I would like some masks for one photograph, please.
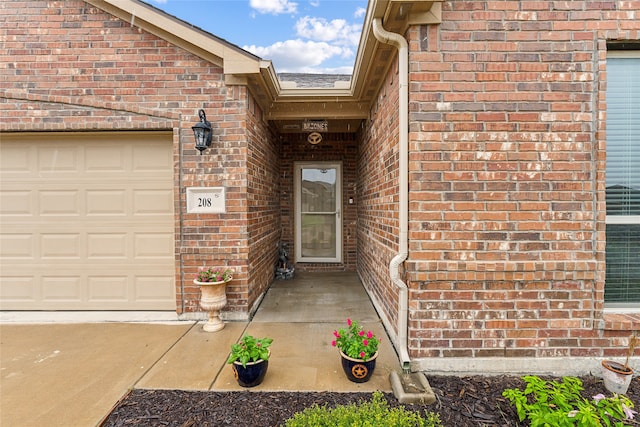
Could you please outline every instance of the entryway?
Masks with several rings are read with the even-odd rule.
[[[340,163],[318,162],[313,163],[305,162],[296,162],[295,167],[295,249],[295,262],[324,263],[335,263],[342,262],[342,168]]]
[[[302,272],[296,274],[293,280],[278,280],[273,283],[267,292],[254,317],[253,322],[275,322],[346,323],[346,318],[351,318],[369,326],[382,323],[369,297],[355,272]],[[332,335],[328,334],[325,339],[330,340]]]

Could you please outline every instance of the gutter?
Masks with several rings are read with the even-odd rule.
[[[390,262],[389,267],[390,280],[399,288],[397,323],[396,348],[399,354],[400,362],[404,371],[408,372],[410,368],[410,358],[408,352],[408,286],[400,277],[399,267],[408,258],[408,112],[409,105],[408,100],[408,65],[409,61],[408,44],[405,38],[400,34],[389,32],[384,29],[380,18],[375,18],[372,23],[373,34],[380,43],[392,45],[398,49],[399,73],[399,176],[398,182],[399,192],[399,237],[398,252]]]

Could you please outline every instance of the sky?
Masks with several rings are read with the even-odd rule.
[[[265,60],[272,60],[276,73],[351,74],[354,64],[367,5],[367,0],[153,0],[143,0],[148,3],[246,50]]]

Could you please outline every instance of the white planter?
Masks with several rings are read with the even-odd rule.
[[[209,316],[208,320],[203,326],[203,330],[209,332],[215,332],[224,328],[225,324],[219,317],[219,312],[227,305],[226,290],[226,281],[216,282],[200,282],[194,279],[194,284],[199,286],[201,291],[200,306],[203,310],[207,311]]]
[[[602,375],[606,389],[613,393],[622,394],[626,393],[633,377],[633,370],[630,368],[625,368],[625,366],[617,362],[608,360],[604,360],[602,363]]]

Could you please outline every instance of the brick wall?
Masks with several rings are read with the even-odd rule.
[[[0,131],[56,131],[169,129],[174,133],[174,177],[177,312],[198,311],[199,291],[191,283],[199,267],[223,264],[236,269],[236,279],[230,285],[228,311],[246,312],[273,277],[272,260],[248,252],[249,242],[264,241],[263,245],[273,245],[276,239],[264,231],[264,227],[274,227],[278,220],[272,200],[274,189],[266,189],[265,180],[275,177],[273,137],[267,130],[245,86],[225,86],[221,68],[82,1],[34,1],[0,1],[0,37],[4,42],[0,54]],[[224,186],[227,192],[227,214],[186,214],[185,188],[192,186]],[[197,110],[204,108],[215,132],[212,147],[201,156],[195,149],[191,126],[198,121]],[[247,175],[248,163],[251,170],[262,168],[267,175],[250,180]],[[253,156],[248,161],[248,151],[266,153],[263,162],[270,162],[268,168]],[[257,219],[263,215],[270,219],[262,225]]]
[[[249,97],[249,111],[246,129],[247,135],[247,148],[244,154],[247,158],[247,168],[246,172],[247,180],[247,223],[249,239],[248,244],[248,278],[250,284],[248,288],[248,307],[251,308],[262,293],[266,292],[273,279],[278,255],[278,247],[281,236],[280,200],[282,191],[279,185],[280,167],[279,145],[275,136],[271,133],[262,117],[262,112],[253,98]]]
[[[201,155],[195,150],[190,125],[181,146],[181,173],[180,184],[182,221],[180,251],[180,270],[183,278],[185,311],[198,311],[199,289],[191,282],[200,267],[227,265],[235,271],[233,282],[229,283],[228,305],[224,310],[228,312],[246,312],[249,304],[248,273],[248,244],[249,240],[247,194],[247,141],[244,129],[247,121],[246,108],[248,95],[246,89],[238,86],[225,88],[218,97],[220,104],[205,103],[204,108],[213,129],[212,146]],[[226,197],[226,213],[208,214],[186,213],[186,187],[225,187]]]
[[[398,216],[398,102],[398,69],[395,64],[388,73],[374,104],[371,109],[361,138],[358,161],[358,270],[364,285],[392,325],[396,325],[398,305],[397,290],[389,278],[389,262],[397,254],[399,229]]]
[[[407,264],[410,293],[409,349],[413,357],[452,357],[519,356],[534,357],[622,355],[629,331],[603,331],[604,241],[604,144],[603,63],[607,39],[639,39],[640,5],[634,2],[544,1],[491,2],[456,1],[443,3],[442,25],[412,28],[408,35],[411,44],[410,127],[410,255]]]

